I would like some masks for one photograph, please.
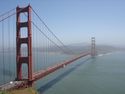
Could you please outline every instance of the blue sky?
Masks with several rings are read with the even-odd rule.
[[[88,43],[90,42],[90,38],[93,36],[95,36],[98,44],[116,45],[120,45],[125,46],[125,0],[1,0],[0,7],[0,14],[6,12],[6,11],[15,7],[18,5],[20,6],[24,6],[30,3],[31,5],[35,10],[58,37],[66,44],[87,42]]]

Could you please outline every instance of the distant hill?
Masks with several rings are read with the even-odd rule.
[[[44,47],[41,47],[33,48],[33,51],[42,52],[51,52],[64,53],[64,50],[66,54],[77,54],[88,51],[91,51],[91,44],[85,43],[75,43],[73,44],[66,45],[66,47],[62,46],[60,46],[60,48],[53,46],[49,46],[48,48]],[[105,53],[115,51],[125,51],[125,48],[123,47],[118,47],[106,45],[97,45],[96,48],[97,52],[100,53]],[[15,53],[16,52],[16,48],[11,48],[9,51],[10,52],[14,52]],[[23,47],[22,50],[26,52],[27,48],[26,50],[26,47]],[[9,49],[4,49],[4,52],[8,52],[8,50]],[[2,53],[3,52],[1,48],[0,53]],[[60,49],[61,47],[62,49],[63,50]]]
[[[61,47],[65,52],[69,52],[66,54],[72,54],[73,51],[73,54],[76,54],[88,51],[91,51],[91,44],[85,43],[76,43],[74,44],[66,45],[66,47],[61,46]],[[96,46],[96,49],[98,53],[105,53],[115,51],[125,50],[125,48],[123,49],[122,47],[122,49],[118,47],[111,46],[107,45],[100,45]],[[34,48],[34,50],[42,51],[42,52],[46,51],[50,52],[54,52],[65,53],[63,51],[56,47],[52,46],[48,48]],[[67,49],[69,50],[71,51],[67,51]]]

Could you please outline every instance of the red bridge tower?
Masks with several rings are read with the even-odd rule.
[[[92,37],[91,40],[91,56],[94,57],[95,57],[96,53],[95,42],[95,37]]]
[[[27,64],[28,70],[28,80],[27,78],[28,82],[28,85],[32,85],[33,82],[32,81],[33,77],[32,79],[33,72],[32,74],[32,41],[31,26],[31,7],[29,4],[29,6],[22,8],[17,7],[16,10],[16,30],[17,30],[16,34],[17,32],[16,37],[16,63],[17,67],[16,65],[17,71],[17,76],[16,80],[20,81],[25,79],[22,77],[22,64],[25,64],[23,63]],[[21,45],[23,44],[27,44],[27,56],[23,56],[21,50]],[[22,21],[21,17],[22,18],[21,14],[23,13],[26,13],[27,21],[23,22]],[[25,35],[21,35],[21,32],[27,32],[27,37],[21,37]],[[28,31],[23,31],[22,27],[23,28],[26,28],[27,30]]]

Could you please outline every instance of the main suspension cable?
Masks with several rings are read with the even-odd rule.
[[[16,9],[14,8],[0,15],[0,17],[4,16],[4,15],[8,14]]]
[[[39,30],[37,31],[40,31],[42,35],[43,35],[51,42],[55,45],[65,53],[68,53],[64,51],[63,48],[62,48],[52,40],[39,28],[32,20],[32,24]]]
[[[44,25],[51,34],[61,43],[63,47],[67,48],[68,50],[69,51],[73,53],[73,51],[66,46],[61,40],[57,37],[47,25],[36,12],[32,7],[31,8],[35,14]]]

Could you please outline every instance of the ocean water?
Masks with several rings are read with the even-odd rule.
[[[40,94],[125,94],[125,60],[124,55],[125,57],[125,52],[113,52],[115,53],[101,54],[99,55],[95,58],[86,57],[74,62],[74,63],[48,76],[41,80],[40,80],[36,83],[36,87],[38,90]]]
[[[53,73],[34,83],[34,87],[38,90],[40,94],[125,94],[125,57],[125,52],[112,52],[114,53],[100,54],[94,58],[92,58],[89,56],[82,58],[63,68]],[[1,76],[0,79],[0,84],[3,84],[5,81],[5,83],[11,80],[14,80],[16,76],[15,67],[15,54],[13,53],[10,54],[12,55],[4,54],[5,70],[4,69],[5,74],[5,78],[4,80],[3,71],[3,62],[2,64],[3,58],[4,57],[0,56],[0,64],[1,62],[0,71]],[[57,55],[56,58],[54,58],[52,59],[53,54],[51,54],[49,58],[49,59],[42,60],[44,59],[38,57],[35,59],[34,60],[35,63],[37,59],[37,63],[34,64],[38,66],[34,69],[36,69],[35,71],[39,70],[42,67],[46,67],[55,63],[55,59],[56,61],[56,63],[60,61],[64,60],[72,56],[62,55]],[[45,63],[41,64],[41,62],[45,62],[46,61],[49,63]],[[39,52],[38,55],[38,56],[42,56]],[[24,72],[26,71],[24,66]]]
[[[16,52],[12,52],[8,53],[9,52],[4,52],[4,54],[2,53],[0,53],[0,76],[1,74],[0,79],[0,85],[5,84],[9,82],[14,80],[16,77]],[[59,53],[51,53],[53,52],[48,53],[34,52],[33,55],[33,72],[37,72],[37,71],[45,69],[58,63],[63,62],[63,61],[69,59],[67,58],[72,57],[72,55],[68,55]],[[27,64],[22,64],[22,70],[23,78],[27,78],[28,71],[27,66]]]

